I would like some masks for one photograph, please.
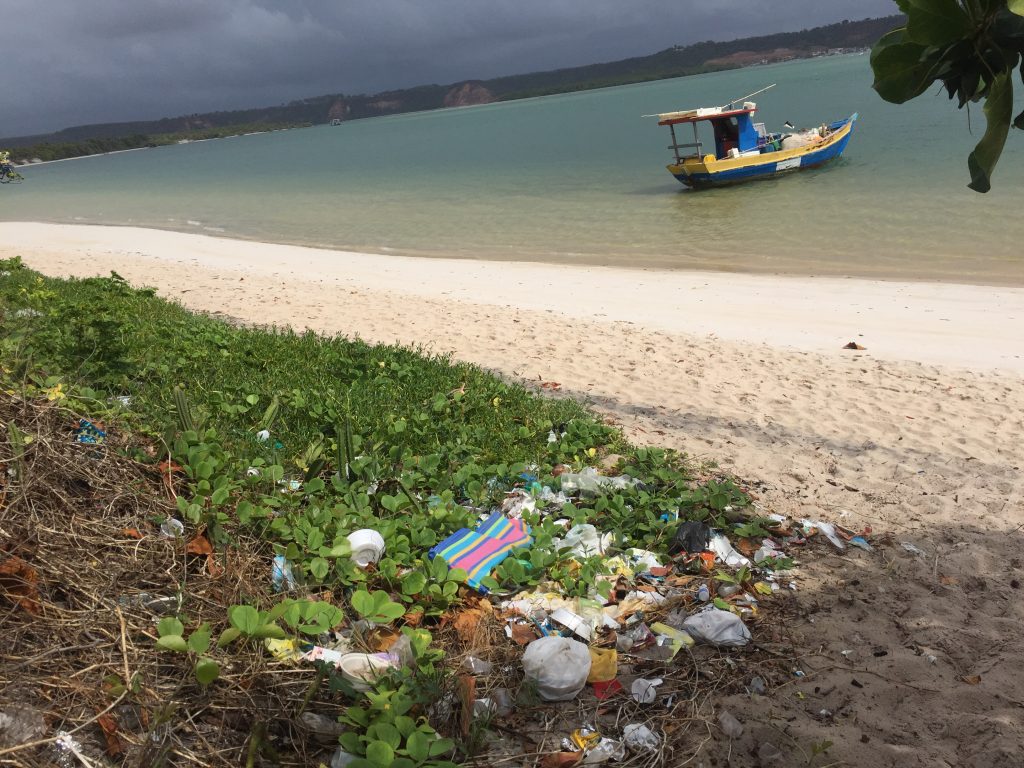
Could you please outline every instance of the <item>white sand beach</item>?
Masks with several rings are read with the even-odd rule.
[[[746,725],[742,739],[732,745],[732,764],[755,766],[758,744],[765,740],[809,752],[811,743],[834,742],[828,757],[845,765],[1018,765],[1024,745],[1024,679],[1020,582],[1024,575],[1024,380],[1024,288],[581,267],[366,255],[130,228],[1,223],[0,258],[20,256],[28,266],[51,276],[121,275],[189,308],[252,323],[275,324],[424,347],[533,383],[581,398],[619,424],[637,442],[673,447],[717,463],[747,481],[763,510],[839,522],[852,529],[872,528],[877,551],[836,553],[815,560],[801,571],[790,641],[805,649],[801,677],[771,681],[771,697],[730,696],[722,703]],[[842,349],[851,340],[866,350]]]

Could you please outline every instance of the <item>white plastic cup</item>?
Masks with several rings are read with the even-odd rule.
[[[350,557],[359,567],[364,568],[370,564],[378,562],[385,550],[385,542],[381,534],[372,529],[360,529],[348,535],[351,551]]]

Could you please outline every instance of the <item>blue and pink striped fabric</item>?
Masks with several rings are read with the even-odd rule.
[[[496,511],[473,531],[461,529],[432,548],[428,554],[431,559],[440,555],[451,568],[459,568],[467,572],[467,584],[484,593],[488,591],[481,583],[510,553],[513,549],[529,545],[532,541],[528,527],[523,521],[510,519]]]

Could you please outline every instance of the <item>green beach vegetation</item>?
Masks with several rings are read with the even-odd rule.
[[[272,747],[266,724],[300,717],[312,703],[330,702],[340,714],[342,747],[357,758],[352,766],[445,766],[468,758],[481,736],[460,737],[437,704],[454,689],[450,617],[480,600],[462,572],[426,555],[430,548],[501,502],[512,487],[557,486],[556,474],[601,464],[627,481],[584,502],[565,503],[558,516],[614,533],[614,546],[666,552],[676,515],[725,527],[750,501],[733,481],[697,471],[672,451],[635,446],[573,399],[542,397],[473,366],[416,350],[274,328],[251,328],[189,312],[117,277],[65,280],[45,278],[14,259],[0,263],[0,381],[3,390],[8,458],[15,484],[5,490],[9,509],[21,499],[25,517],[7,518],[12,541],[51,540],[68,524],[68,548],[89,519],[111,520],[112,539],[91,547],[75,569],[77,583],[59,585],[69,605],[98,593],[115,611],[78,611],[95,631],[120,635],[124,651],[98,666],[108,673],[93,699],[94,711],[126,703],[154,711],[150,741],[169,751],[195,714],[243,710],[248,766]],[[381,632],[399,636],[408,660],[361,695],[329,664],[268,671],[266,639],[304,645],[341,626],[356,627],[362,622],[368,647]],[[556,584],[564,595],[608,594],[605,557],[574,558],[552,542],[563,531],[548,517],[523,509],[535,541],[506,560],[482,583],[497,595],[546,582]],[[84,450],[71,459],[47,460],[47,492],[62,493],[71,509],[29,505],[33,455],[76,443]],[[347,534],[366,527],[380,532],[387,547],[378,563],[363,569],[352,560]],[[127,594],[135,587],[161,591],[173,606],[162,619],[131,619]],[[115,583],[90,584],[88,560],[116,570],[117,552],[130,553],[132,573]],[[129,476],[100,513],[93,510],[107,475]],[[44,638],[47,626],[38,614],[10,636],[15,650],[34,625]],[[177,549],[158,532],[173,517],[185,532]],[[271,577],[274,557],[283,557],[290,571],[278,574],[276,593]],[[64,463],[75,476],[63,488],[54,477]],[[46,420],[62,426],[48,436],[31,429]],[[743,535],[765,535],[757,519],[748,519]],[[25,531],[29,521],[60,513],[46,524]],[[57,554],[39,579],[55,579]],[[148,755],[149,765],[161,765],[167,752]]]

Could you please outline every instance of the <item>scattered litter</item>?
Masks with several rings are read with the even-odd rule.
[[[763,539],[761,547],[755,552],[753,559],[756,564],[760,564],[765,560],[771,558],[777,558],[785,555],[777,546],[775,542],[771,539]]]
[[[559,608],[550,615],[550,621],[560,624],[582,640],[588,642],[592,639],[594,628],[592,624],[582,617],[564,608]]]
[[[695,643],[694,639],[685,631],[671,627],[661,623],[654,623],[650,625],[650,629],[657,637],[657,645],[660,647],[667,647],[670,652],[668,659],[674,658],[678,651],[685,647],[692,647]]]
[[[47,732],[48,728],[41,712],[29,706],[12,704],[4,706],[0,713],[0,750],[36,740]]]
[[[484,660],[478,658],[474,656],[466,656],[463,661],[463,667],[469,672],[475,675],[485,675],[490,674],[493,669],[493,664]]]
[[[301,713],[297,718],[299,725],[318,740],[326,744],[336,743],[339,736],[346,731],[347,727],[336,719],[307,710]]]
[[[624,475],[612,477],[603,476],[594,467],[588,467],[578,473],[564,472],[559,477],[561,489],[564,493],[572,495],[576,494],[586,497],[594,497],[600,495],[607,490],[621,490],[637,486],[641,483],[635,478]]]
[[[291,591],[297,587],[297,583],[294,576],[291,565],[283,555],[274,556],[271,573],[271,582],[276,592],[287,591]]]
[[[507,558],[513,549],[525,547],[532,543],[529,526],[522,521],[506,518],[501,512],[495,512],[474,531],[465,528],[461,529],[430,549],[427,555],[432,559],[440,555],[451,568],[462,568],[468,575],[467,584],[484,594],[489,591],[481,583],[483,579],[490,575],[491,571]]]
[[[377,563],[385,551],[385,542],[380,533],[372,529],[360,529],[348,535],[347,539],[351,547],[350,559],[361,568],[365,568],[372,563]]]
[[[182,522],[175,518],[169,518],[161,524],[160,529],[162,535],[167,538],[179,538],[183,536],[185,528]]]
[[[728,611],[721,610],[716,607],[709,607],[692,616],[688,617],[683,623],[683,629],[697,642],[723,647],[738,647],[746,645],[751,639],[750,632],[738,616]]]
[[[106,439],[107,435],[101,423],[91,421],[83,418],[79,420],[79,425],[74,431],[76,442],[82,444],[95,445],[104,443]]]
[[[600,535],[594,525],[587,524],[581,524],[572,527],[556,545],[559,549],[569,548],[571,555],[575,558],[580,559],[603,554],[610,548],[613,538],[611,533]]]
[[[765,680],[759,676],[752,679],[749,686],[750,693],[756,695],[766,695],[767,687]]]
[[[743,734],[743,726],[730,712],[723,710],[720,714],[718,719],[719,725],[725,735],[732,739],[737,739]]]
[[[368,691],[374,682],[389,670],[395,668],[395,664],[387,654],[350,653],[342,655],[336,666],[340,671],[342,676],[358,691]],[[311,658],[308,652],[303,658]]]
[[[69,732],[61,731],[57,735],[54,745],[56,753],[56,762],[59,768],[74,768],[79,765],[89,768],[93,768],[93,763],[83,754],[81,745]]]
[[[539,696],[546,701],[567,701],[575,698],[585,686],[591,667],[590,649],[584,644],[569,638],[551,636],[539,638],[528,645],[522,659],[523,669],[526,677],[534,682]]]
[[[919,557],[925,557],[928,555],[925,551],[909,541],[900,542],[900,546],[909,553]]]
[[[598,700],[605,700],[625,690],[623,686],[616,678],[605,682],[596,682],[592,684],[593,689],[595,696]]]
[[[717,558],[730,567],[736,568],[749,566],[750,560],[735,550],[725,535],[719,533],[713,535],[709,542],[707,549],[713,551]]]
[[[580,765],[597,765],[610,761],[617,762],[623,760],[626,756],[626,750],[623,743],[613,739],[602,737],[596,745],[589,749],[585,750],[583,758]]]
[[[172,596],[155,596],[145,592],[132,595],[123,595],[118,598],[118,605],[125,608],[139,608],[158,615],[175,614],[180,607],[180,601],[178,597]]]
[[[332,756],[329,768],[346,768],[356,761],[361,761],[364,759],[344,751],[340,746]]]
[[[711,529],[705,524],[701,522],[687,521],[678,526],[669,545],[668,551],[670,555],[682,553],[691,554],[698,554],[706,550],[711,536]]]
[[[648,751],[656,751],[660,743],[659,737],[645,725],[641,724],[627,724],[623,730],[623,740],[627,747],[632,750],[637,752]]]
[[[849,544],[869,552],[873,552],[874,549],[870,543],[862,536],[858,535],[849,540]]]
[[[759,761],[762,766],[766,766],[781,763],[785,760],[785,756],[779,748],[770,742],[763,742],[758,749],[757,756]]]
[[[638,678],[632,682],[631,690],[633,698],[640,704],[651,704],[657,699],[657,692],[656,688],[663,683],[663,679],[659,678],[648,679],[642,678]]]
[[[590,647],[591,665],[587,679],[587,683],[606,683],[615,679],[617,672],[617,652],[615,648],[609,649]]]
[[[266,442],[270,439],[270,434],[269,430],[264,429],[257,432],[256,435],[257,440],[261,442]]]
[[[838,534],[834,525],[823,521],[804,519],[801,523],[805,535],[810,535],[816,530],[824,534],[828,539],[838,550],[845,550],[845,544]]]

